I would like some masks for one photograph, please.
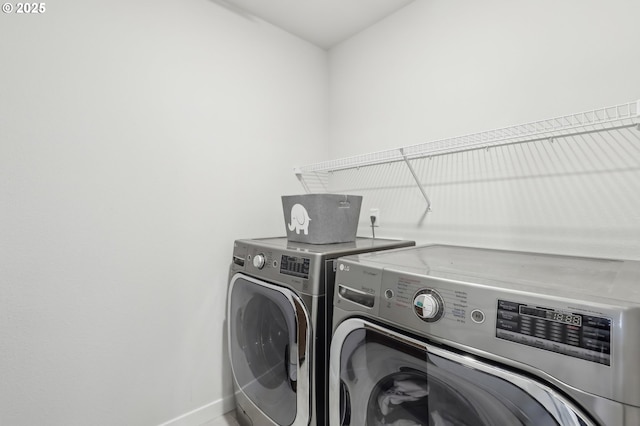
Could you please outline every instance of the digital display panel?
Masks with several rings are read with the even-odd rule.
[[[309,279],[309,273],[310,259],[302,257],[298,257],[285,255],[282,255],[280,265],[280,273],[297,277],[305,279]]]
[[[496,327],[496,337],[518,343],[605,365],[611,367],[612,355],[612,334],[614,330],[611,318],[583,313],[570,312],[563,310],[500,299],[497,304]]]
[[[528,306],[520,306],[519,313],[522,315],[527,315],[559,322],[576,326],[582,326],[582,316],[578,315],[560,312],[548,309],[540,308],[536,308]]]

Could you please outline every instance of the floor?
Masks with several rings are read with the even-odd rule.
[[[205,423],[199,426],[239,426],[239,424],[236,420],[233,410],[223,416]]]

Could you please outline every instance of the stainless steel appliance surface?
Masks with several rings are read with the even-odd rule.
[[[492,426],[496,425],[635,426],[640,424],[640,261],[601,259],[441,245],[432,245],[340,258],[336,275],[329,381],[330,425],[378,425],[407,424]]]
[[[230,269],[227,308],[227,324],[229,351],[234,383],[237,419],[241,425],[324,425],[326,420],[327,380],[327,367],[330,336],[332,304],[326,301],[332,301],[336,259],[341,256],[405,247],[415,245],[414,241],[360,238],[348,243],[315,245],[289,241],[285,238],[235,240]]]

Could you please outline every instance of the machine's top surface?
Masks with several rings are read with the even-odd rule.
[[[592,296],[599,296],[640,303],[640,261],[580,257],[454,246],[440,245],[412,247],[391,252],[369,253],[346,258],[371,268],[391,270],[466,282],[483,284],[499,287],[509,287],[515,283],[534,288],[538,292],[561,290],[579,291]]]
[[[401,240],[396,240],[376,238],[377,239],[358,237],[354,242],[330,244],[312,244],[290,241],[285,237],[237,240],[252,246],[299,253],[303,253],[330,258],[334,258],[355,253],[368,252],[374,250],[381,250],[411,246],[415,245],[415,241]]]

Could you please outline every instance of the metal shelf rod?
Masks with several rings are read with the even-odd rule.
[[[431,210],[430,208],[431,204],[430,200],[420,180],[411,164],[406,156],[405,156],[403,148],[398,149],[403,157],[404,161],[413,177],[427,204],[427,212]]]

